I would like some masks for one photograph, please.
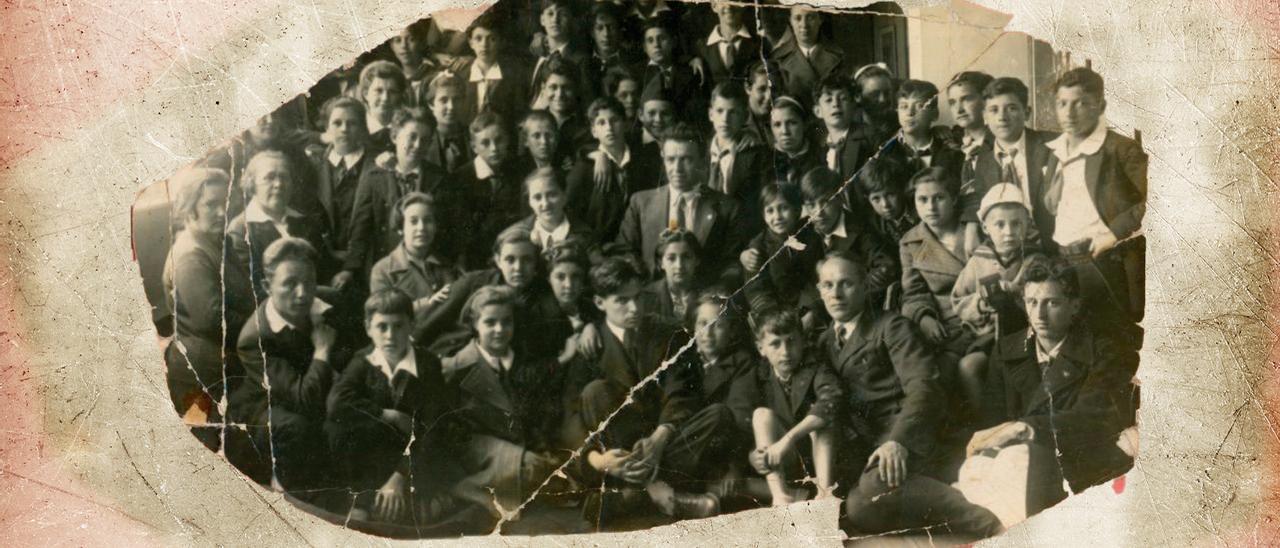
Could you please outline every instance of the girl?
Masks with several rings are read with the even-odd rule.
[[[801,177],[811,169],[825,164],[824,159],[825,151],[818,151],[812,144],[810,138],[810,126],[806,111],[799,101],[789,96],[782,96],[774,101],[770,114],[770,126],[775,147],[774,162],[775,178],[778,183],[798,184]]]
[[[703,250],[695,234],[686,230],[667,230],[661,237],[655,251],[656,261],[663,273],[663,278],[655,281],[646,286],[640,295],[641,303],[640,309],[656,317],[662,325],[681,325],[688,307],[692,303],[701,284],[697,274]]]
[[[410,192],[396,206],[393,218],[402,237],[401,243],[388,255],[375,264],[370,276],[370,289],[373,294],[389,289],[398,289],[410,297],[415,318],[424,318],[433,308],[441,303],[448,297],[451,283],[462,275],[461,269],[447,263],[435,253],[436,236],[438,231],[437,208],[431,196],[420,192]]]
[[[553,246],[564,242],[571,237],[575,237],[585,242],[595,243],[596,239],[592,230],[582,222],[571,218],[566,211],[567,197],[564,183],[558,172],[550,168],[538,168],[524,180],[524,193],[528,200],[528,206],[534,213],[509,228],[528,230],[531,239],[540,252],[545,253]]]
[[[808,247],[795,238],[801,226],[801,215],[803,200],[799,187],[772,183],[762,188],[759,196],[766,229],[752,240],[740,257],[747,283],[744,289],[750,307],[753,312],[783,305],[806,307],[806,303],[800,302],[804,288],[815,284],[815,254],[806,251]]]

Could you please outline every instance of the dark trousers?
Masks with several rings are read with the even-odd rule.
[[[1003,529],[997,517],[985,508],[971,503],[957,490],[921,471],[921,459],[911,458],[908,465],[909,477],[894,490],[880,479],[877,466],[861,470],[860,474],[848,476],[855,482],[845,498],[845,527],[861,534],[876,534],[892,531],[945,525],[955,534],[976,535],[985,538],[999,533]],[[860,462],[865,462],[870,453],[865,451]]]
[[[235,439],[228,433],[228,458],[232,459],[232,451],[236,454],[233,463],[260,483],[269,483],[272,473],[288,493],[305,497],[321,489],[338,487],[342,482],[331,473],[331,461],[322,421],[279,407],[273,407],[270,411],[270,428],[252,426],[248,428],[248,436],[239,436]]]
[[[1142,349],[1144,330],[1139,324],[1144,317],[1145,305],[1145,237],[1138,237],[1119,244],[1095,259],[1087,256],[1067,256],[1068,261],[1073,265],[1079,279],[1082,299],[1082,312],[1100,331],[1114,334],[1118,340],[1135,349]]]

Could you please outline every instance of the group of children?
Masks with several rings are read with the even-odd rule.
[[[973,433],[987,426],[991,348],[1041,325],[1027,315],[1021,292],[1030,272],[1069,262],[1080,274],[1080,321],[1116,335],[1135,352],[1140,343],[1145,158],[1138,144],[1106,128],[1102,77],[1083,67],[1062,74],[1053,90],[1060,135],[1029,129],[1029,90],[1019,79],[962,71],[941,89],[926,80],[897,80],[884,66],[849,67],[821,31],[828,14],[802,7],[770,8],[786,25],[755,25],[740,5],[546,0],[524,20],[497,9],[478,18],[465,33],[469,56],[427,52],[419,24],[392,40],[394,58],[369,62],[344,94],[326,100],[314,135],[268,116],[236,143],[237,154],[215,154],[181,201],[187,231],[196,234],[225,195],[225,269],[206,275],[224,289],[194,304],[187,242],[171,256],[175,308],[238,311],[240,320],[202,335],[213,348],[229,348],[216,393],[192,354],[169,353],[175,404],[184,415],[195,391],[231,426],[220,441],[230,459],[260,482],[358,519],[412,525],[492,523],[542,492],[549,505],[578,505],[592,523],[656,509],[672,517],[701,517],[767,502],[778,505],[812,497],[844,497],[848,529],[871,533],[946,522],[955,530],[985,535],[999,531],[1000,521],[950,488]],[[203,227],[200,260],[217,259],[218,227]],[[944,101],[957,126],[935,126]],[[174,385],[192,367],[199,380]]]

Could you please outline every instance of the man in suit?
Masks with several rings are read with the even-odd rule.
[[[248,440],[233,434],[228,440],[228,459],[260,483],[271,483],[278,488],[313,501],[321,501],[325,494],[322,489],[340,487],[329,480],[330,460],[323,430],[327,397],[335,375],[334,364],[345,364],[349,354],[338,342],[337,333],[322,315],[329,306],[315,298],[316,275],[314,247],[299,238],[285,237],[272,242],[263,253],[265,299],[240,333],[237,344],[237,353],[243,365],[245,377],[229,396],[228,417],[232,423],[245,424]]]
[[[1108,129],[1102,117],[1106,107],[1103,78],[1088,68],[1077,68],[1064,73],[1055,84],[1057,117],[1064,133],[1046,145],[1052,152],[1045,169],[1043,193],[1036,200],[1044,205],[1035,221],[1043,237],[1054,242],[1058,252],[1079,266],[1084,309],[1093,321],[1106,324],[1120,331],[1128,343],[1140,349],[1143,330],[1138,324],[1142,319],[1145,301],[1145,239],[1140,229],[1146,208],[1148,157],[1137,142]]]
[[[793,39],[782,43],[773,53],[781,70],[786,94],[804,101],[812,101],[817,85],[833,74],[840,73],[844,65],[844,53],[838,48],[821,40],[820,35],[824,20],[824,14],[814,8],[798,4],[790,8],[790,23]]]
[[[760,58],[762,44],[746,26],[745,11],[742,7],[725,1],[712,2],[712,8],[718,20],[718,24],[714,27],[705,41],[696,43],[696,53],[707,68],[711,82],[716,85],[731,80],[740,85],[745,85],[752,63]]]
[[[967,155],[961,175],[962,187],[962,203],[961,222],[978,224],[977,211],[980,200],[993,185],[1003,182],[1019,186],[1026,201],[1025,205],[1035,218],[1042,215],[1038,210],[1045,206],[1034,203],[1033,197],[1044,193],[1044,169],[1052,154],[1047,145],[1057,135],[1027,128],[1029,89],[1017,78],[1002,77],[994,80],[982,91],[985,103],[984,116],[992,138],[976,146],[972,154]],[[1032,227],[1027,239],[1040,242],[1038,232]]]
[[[946,523],[955,533],[990,535],[1000,532],[1000,522],[991,512],[968,503],[960,493],[932,476],[939,474],[933,467],[936,430],[944,397],[939,387],[937,363],[908,320],[893,312],[880,313],[866,306],[866,268],[861,260],[847,252],[828,253],[818,265],[818,290],[833,325],[818,339],[840,379],[848,399],[845,426],[845,444],[840,451],[849,492],[845,504],[847,527],[868,534]]]
[[[732,199],[722,193],[707,189],[703,183],[705,175],[701,171],[706,162],[699,135],[689,125],[677,124],[662,135],[662,157],[667,184],[658,188],[636,193],[630,199],[617,239],[618,243],[625,245],[639,255],[650,273],[657,272],[654,253],[663,231],[673,227],[692,231],[707,252],[703,262],[705,272],[721,273],[740,250],[744,235],[738,233],[738,208]]]
[[[1132,382],[1138,363],[1138,353],[1088,325],[1090,318],[1082,315],[1079,281],[1069,266],[1059,261],[1029,269],[1024,290],[1024,303],[1031,325],[1019,333],[999,340],[992,351],[988,366],[985,429],[975,433],[968,446],[967,455],[992,454],[1012,445],[1026,445],[1030,450],[1026,499],[1028,516],[1053,505],[1067,496],[1062,487],[1064,478],[1074,493],[1122,474],[1133,465],[1133,451],[1125,449],[1121,433],[1135,425],[1136,386]]]

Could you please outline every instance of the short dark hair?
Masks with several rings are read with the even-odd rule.
[[[717,321],[728,323],[731,334],[731,344],[737,344],[741,342],[746,331],[746,315],[739,304],[731,297],[730,292],[718,287],[713,287],[700,292],[692,305],[686,308],[684,320],[686,326],[690,332],[694,331],[698,309],[705,305],[712,305],[717,307],[720,311]]]
[[[952,88],[958,86],[964,86],[974,93],[981,94],[993,80],[992,76],[984,72],[976,71],[963,71],[954,75],[945,88],[949,91]]]
[[[679,243],[686,244],[693,253],[698,259],[702,259],[703,253],[701,244],[694,233],[688,230],[682,229],[667,229],[660,234],[658,242],[654,249],[655,263],[660,265],[662,256],[668,246]]]
[[[593,124],[596,117],[603,111],[612,111],[615,115],[625,118],[626,114],[625,108],[620,101],[611,96],[600,96],[592,101],[587,110],[587,123]]]
[[[536,84],[535,95],[541,92],[541,89],[552,76],[560,76],[566,80],[573,91],[573,95],[576,103],[580,98],[579,89],[579,77],[576,66],[572,62],[562,58],[554,58],[544,64],[544,70]]]
[[[415,107],[397,109],[393,115],[389,128],[389,134],[394,142],[401,130],[410,123],[417,123],[425,126],[429,125],[427,120],[427,116],[423,110]]]
[[[671,14],[671,12],[657,13],[641,22],[641,31],[644,35],[648,30],[655,29],[663,30],[670,35],[676,35],[678,22]]]
[[[621,8],[610,2],[597,2],[590,8],[590,18],[587,25],[594,25],[595,21],[602,17],[610,18],[617,24],[621,24],[623,18]]]
[[[374,314],[393,315],[401,315],[411,319],[414,317],[412,298],[401,290],[396,288],[386,288],[373,293],[364,301],[364,321],[370,321]]]
[[[492,245],[492,254],[496,256],[500,254],[503,246],[506,245],[525,244],[530,246],[536,251],[539,247],[531,240],[531,231],[520,226],[512,226],[499,233]]]
[[[588,243],[576,236],[571,236],[558,243],[555,243],[542,252],[549,271],[559,264],[566,263],[576,264],[585,271],[590,268],[590,258],[586,249]]]
[[[877,192],[888,192],[901,195],[905,190],[908,180],[911,176],[908,165],[892,156],[886,156],[872,157],[857,174],[856,179],[859,189],[865,197]]]
[[[822,95],[839,91],[844,91],[849,94],[851,100],[856,100],[858,92],[856,83],[844,76],[839,74],[833,73],[826,78],[815,88],[813,100],[816,105],[820,100]]]
[[[347,109],[355,111],[359,120],[364,120],[366,116],[366,108],[362,100],[347,96],[340,95],[332,98],[324,102],[321,108],[321,122],[326,128],[332,115],[333,111],[340,109]]]
[[[470,40],[475,29],[484,29],[489,31],[495,35],[500,41],[502,38],[499,32],[500,27],[500,23],[497,16],[491,11],[486,11],[476,18],[468,27],[465,34],[467,39]]]
[[[1080,298],[1080,288],[1077,271],[1067,262],[1059,257],[1041,262],[1034,262],[1028,266],[1024,274],[1024,285],[1032,283],[1058,283],[1068,298],[1075,299]]]
[[[803,206],[804,197],[799,186],[791,183],[781,183],[774,182],[768,183],[761,187],[759,195],[759,201],[761,212],[770,203],[779,198],[796,208],[799,209]]]
[[[802,333],[802,325],[796,312],[788,308],[776,307],[770,307],[755,315],[752,322],[752,329],[753,335],[758,342],[767,334],[782,335]]]
[[[802,196],[807,201],[815,201],[828,199],[836,194],[842,186],[841,176],[823,165],[811,169],[802,176],[800,184]]]
[[[719,98],[730,101],[733,101],[745,106],[748,102],[748,98],[745,87],[734,81],[730,80],[726,80],[715,85],[711,93],[712,100]]]
[[[695,144],[700,153],[705,151],[705,146],[702,140],[701,134],[689,124],[682,122],[677,122],[663,131],[659,141],[663,147],[668,142],[683,142]]]
[[[636,82],[638,88],[643,85],[643,81],[631,70],[624,66],[613,66],[608,68],[602,78],[602,82],[606,91],[609,96],[613,96],[617,92],[618,88],[623,81],[630,80]]]
[[[1091,69],[1086,67],[1079,67],[1067,71],[1060,76],[1056,81],[1053,88],[1055,95],[1061,88],[1068,87],[1081,87],[1085,93],[1093,95],[1100,101],[1105,100],[1105,94],[1104,81],[1102,77]]]
[[[632,283],[638,283],[642,281],[642,277],[638,269],[633,262],[621,257],[609,257],[591,270],[590,275],[592,288],[596,296],[603,298],[619,293],[622,289]]]
[[[317,252],[313,246],[304,239],[286,236],[278,239],[267,246],[263,254],[262,267],[268,281],[278,266],[287,261],[299,261],[305,263],[314,270],[318,256]]]
[[[929,109],[936,112],[938,108],[937,102],[938,90],[936,86],[932,83],[924,80],[908,79],[899,85],[896,97],[900,100],[916,97],[933,100],[929,104]]]
[[[918,185],[928,182],[939,184],[954,198],[958,200],[960,198],[961,186],[959,179],[952,171],[940,166],[931,166],[923,169],[916,173],[911,179],[908,185],[913,196]]]
[[[398,229],[403,229],[404,220],[404,211],[410,206],[416,204],[422,204],[427,205],[434,219],[437,214],[434,198],[431,194],[414,191],[407,194],[397,201],[392,212],[392,225]]]
[[[1011,77],[1001,77],[993,80],[985,87],[982,93],[985,100],[989,100],[1000,95],[1012,95],[1016,97],[1024,108],[1029,104],[1029,91],[1026,85],[1019,79]]]
[[[511,135],[502,116],[496,112],[486,109],[478,114],[472,121],[469,127],[470,134],[473,136],[490,127],[498,127],[509,135]]]

